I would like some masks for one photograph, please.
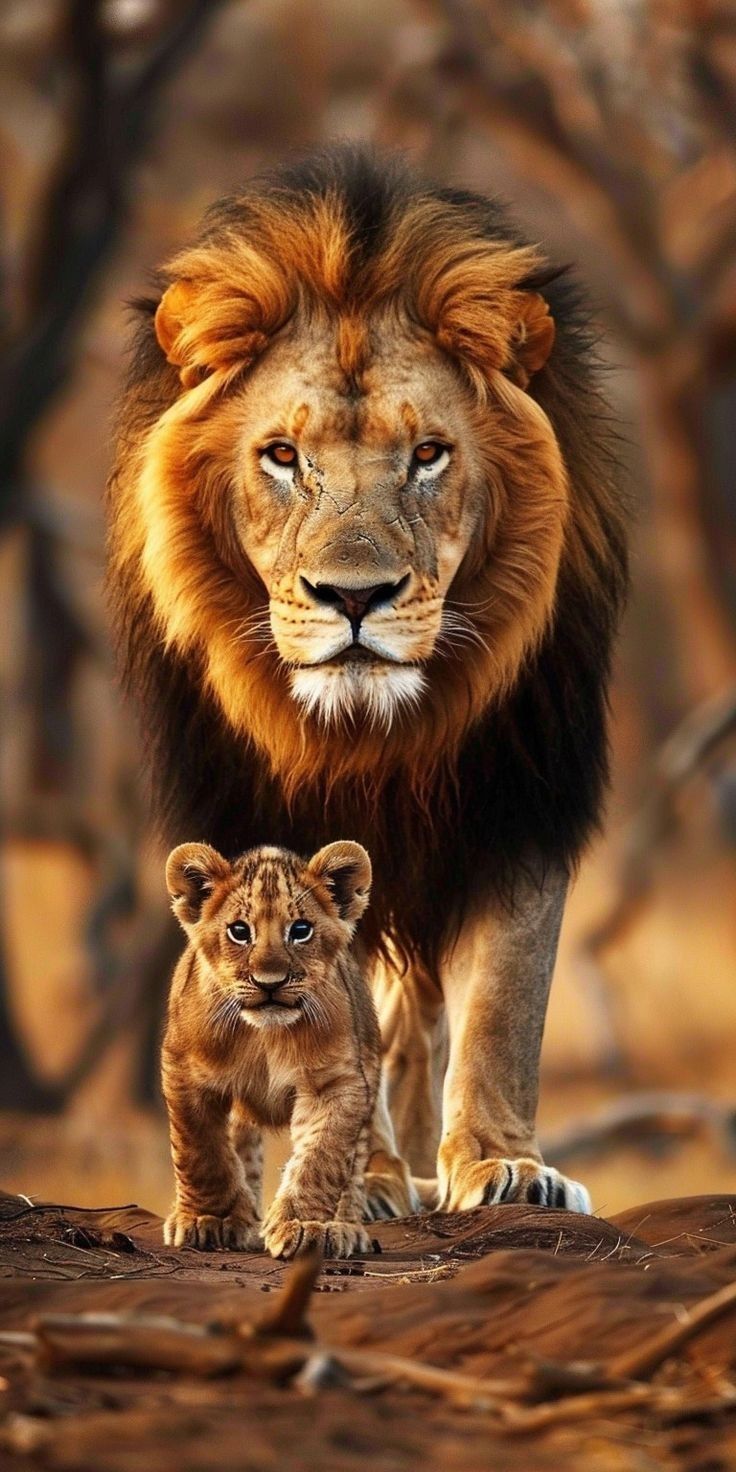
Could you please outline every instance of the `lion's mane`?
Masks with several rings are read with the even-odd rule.
[[[573,866],[599,815],[607,772],[606,695],[611,645],[626,585],[625,514],[586,316],[576,287],[522,243],[497,204],[470,193],[428,187],[400,165],[345,146],[307,159],[256,182],[210,210],[200,241],[174,261],[160,284],[176,283],[185,299],[184,325],[164,353],[153,328],[157,300],[141,304],[135,350],[120,414],[116,463],[110,482],[109,592],[125,678],[143,716],[156,809],[168,841],[205,840],[230,856],[268,841],[307,853],[339,837],[362,841],[373,856],[375,883],[365,933],[371,945],[390,933],[402,951],[435,969],[439,954],[480,885],[510,897],[516,877],[533,864]],[[227,499],[207,431],[216,399],[242,386],[249,366],[296,310],[308,308],[334,314],[344,370],[359,377],[371,312],[392,299],[434,336],[476,388],[508,409],[503,443],[493,446],[508,488],[521,476],[535,506],[505,565],[498,546],[474,548],[461,586],[480,643],[430,671],[427,711],[385,736],[370,730],[327,730],[298,712],[276,661],[260,655],[238,671],[237,708],[213,671],[224,625],[264,611],[267,593],[234,547],[229,569],[217,558],[217,538],[228,540]],[[152,492],[139,492],[144,449],[161,416],[178,404],[201,428],[202,457],[160,457]],[[562,495],[569,501],[561,559],[546,581],[553,594],[537,611],[524,604],[524,585],[544,586],[544,499]],[[539,304],[524,328],[533,377],[515,371],[509,304],[522,288]],[[536,449],[535,426],[546,416],[561,456],[563,487]],[[544,330],[547,306],[555,325],[555,346],[540,371],[534,371],[534,334]],[[155,578],[173,587],[164,614]],[[200,476],[199,513],[189,487]]]

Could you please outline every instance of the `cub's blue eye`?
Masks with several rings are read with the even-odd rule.
[[[227,928],[227,935],[230,940],[238,945],[244,945],[249,944],[252,938],[250,926],[246,922],[240,921],[230,923]]]
[[[309,922],[305,920],[296,920],[290,925],[288,933],[288,941],[297,943],[309,940],[313,934],[313,925]]]

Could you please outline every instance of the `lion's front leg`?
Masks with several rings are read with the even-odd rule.
[[[368,1213],[373,1220],[410,1215],[435,1198],[433,1182],[429,1182],[429,1194],[423,1199],[417,1177],[433,1177],[440,1132],[442,1081],[447,1059],[446,1035],[443,999],[435,984],[416,964],[406,969],[397,957],[392,964],[390,943],[386,943],[389,959],[381,959],[374,968],[370,984],[379,1017],[384,1055],[380,1090],[374,1117],[366,1179]]]
[[[367,1207],[365,1181],[365,1168],[368,1157],[370,1134],[370,1122],[366,1122],[362,1129],[354,1152],[352,1172],[341,1194],[336,1212],[336,1219],[349,1222],[363,1222],[367,1216]]]
[[[372,1251],[371,1240],[361,1220],[347,1220],[345,1205],[362,1206],[362,1194],[348,1190],[356,1172],[361,1177],[372,1103],[366,1095],[364,1080],[349,1080],[318,1093],[309,1091],[297,1095],[291,1121],[292,1155],[284,1171],[280,1186],[263,1223],[263,1239],[267,1250],[275,1257],[290,1258],[318,1245],[326,1256],[344,1257]]]
[[[566,891],[566,878],[558,873],[548,876],[540,888],[528,886],[518,898],[512,915],[494,906],[476,912],[466,924],[442,976],[450,1029],[450,1055],[443,1096],[443,1134],[437,1159],[440,1209],[459,1210],[501,1202],[522,1201],[586,1212],[591,1210],[589,1195],[582,1185],[543,1165],[536,1136],[539,1058],[545,1015]]]
[[[228,1105],[226,1100],[192,1081],[181,1064],[175,1066],[165,1055],[163,1081],[176,1183],[176,1199],[163,1229],[166,1245],[207,1249],[226,1248],[255,1251],[260,1245],[257,1204],[244,1178],[242,1165],[235,1154],[228,1133]]]
[[[399,1152],[386,1094],[385,1068],[382,1075],[371,1128],[369,1150],[365,1176],[366,1213],[369,1220],[391,1219],[411,1215],[421,1209],[420,1200],[414,1188],[409,1165]]]

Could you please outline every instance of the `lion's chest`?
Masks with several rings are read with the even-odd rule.
[[[296,1092],[293,1066],[289,1067],[266,1047],[251,1051],[233,1078],[233,1091],[249,1108],[260,1124],[266,1127],[281,1128],[289,1124],[293,1110]]]

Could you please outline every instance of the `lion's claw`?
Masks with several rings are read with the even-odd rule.
[[[174,1208],[164,1224],[164,1241],[167,1246],[196,1248],[202,1250],[222,1250],[257,1251],[262,1248],[261,1229],[251,1210],[232,1209],[227,1215],[197,1214]]]
[[[563,1175],[555,1169],[531,1158],[499,1158],[484,1160],[463,1166],[452,1173],[441,1209],[459,1211],[483,1205],[517,1202],[522,1202],[589,1214],[592,1210],[589,1194],[582,1184]]]
[[[370,1254],[373,1250],[372,1242],[364,1226],[356,1222],[304,1220],[297,1218],[276,1218],[265,1226],[263,1235],[265,1248],[273,1257],[287,1259],[300,1255],[314,1247],[319,1248],[325,1257],[346,1258],[354,1254]]]
[[[422,1203],[416,1191],[407,1165],[401,1157],[389,1155],[382,1151],[376,1151],[370,1159],[365,1176],[366,1216],[370,1222],[410,1216],[422,1210]]]

